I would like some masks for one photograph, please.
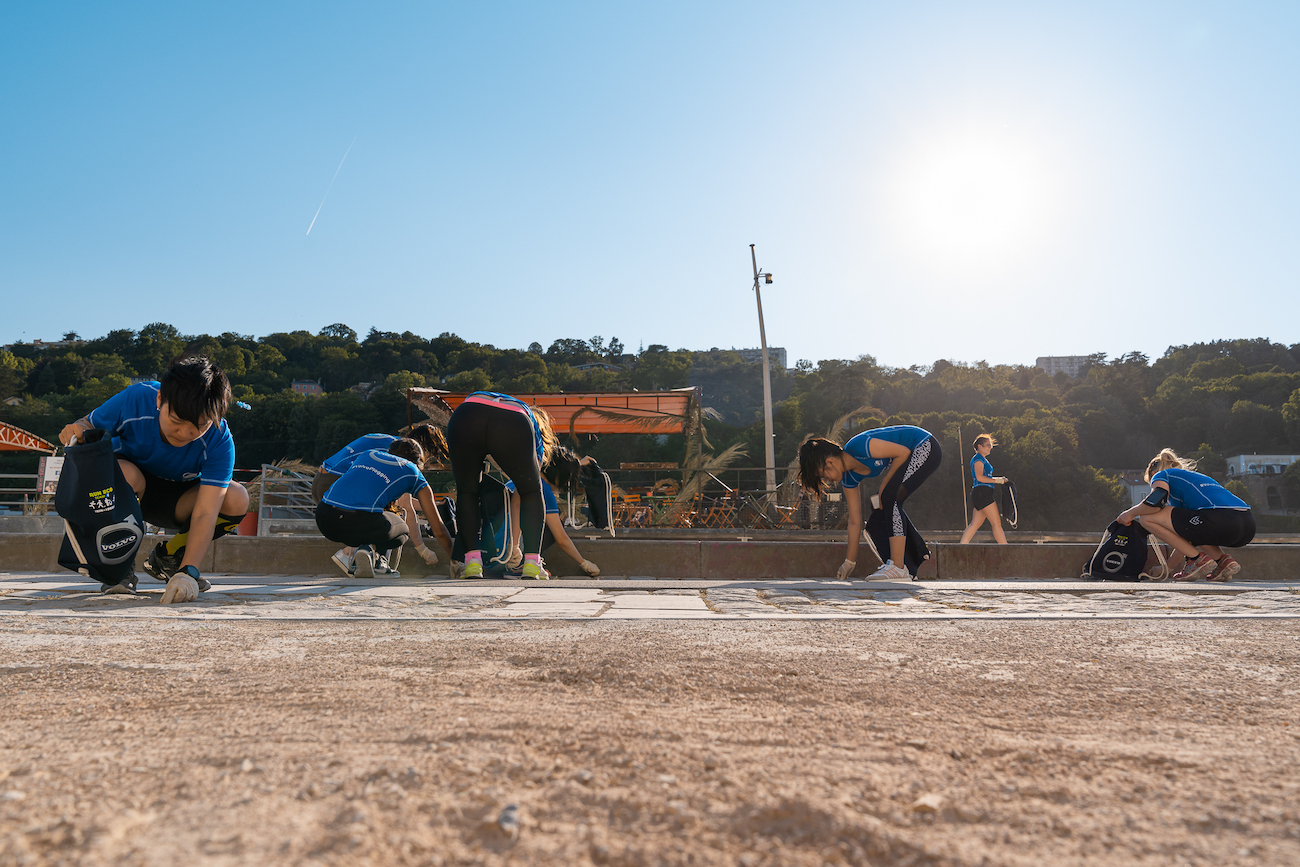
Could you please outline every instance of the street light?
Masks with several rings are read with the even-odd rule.
[[[760,276],[767,285],[772,283],[772,275],[768,273],[759,273],[756,262],[755,244],[750,244],[754,278],[754,288],[759,319],[763,378],[765,439],[766,485],[768,493],[776,491],[774,443],[769,362],[761,302]]]

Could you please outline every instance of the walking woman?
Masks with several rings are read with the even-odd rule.
[[[1165,448],[1149,464],[1144,478],[1153,486],[1146,500],[1119,514],[1117,520],[1127,527],[1136,518],[1152,534],[1184,555],[1186,561],[1182,569],[1172,577],[1174,581],[1194,581],[1203,578],[1213,581],[1227,581],[1240,571],[1240,565],[1219,546],[1244,547],[1253,539],[1256,531],[1255,521],[1248,505],[1210,477],[1193,471],[1197,463],[1180,457],[1171,449]]]
[[[971,458],[970,467],[973,484],[971,491],[972,517],[961,538],[961,544],[968,544],[985,520],[990,521],[990,528],[997,544],[1008,544],[1002,525],[995,486],[1007,484],[1007,477],[993,475],[993,467],[988,457],[997,442],[991,435],[984,433],[976,438],[973,445],[975,453]]]
[[[825,438],[812,436],[805,439],[799,450],[801,486],[811,494],[820,498],[827,485],[838,482],[845,491],[848,511],[848,534],[846,558],[837,573],[837,578],[847,578],[855,567],[863,524],[861,498],[855,491],[863,479],[881,476],[879,494],[872,497],[872,505],[887,523],[887,551],[879,551],[882,557],[889,556],[879,569],[869,577],[873,580],[908,580],[914,577],[904,563],[911,523],[901,505],[938,467],[942,459],[941,448],[930,432],[912,425],[896,425],[866,431],[851,438],[843,447]]]
[[[457,488],[456,509],[458,533],[465,552],[464,578],[478,578],[483,576],[479,487],[486,459],[490,456],[503,473],[513,482],[520,499],[520,529],[524,557],[522,571],[523,578],[543,580],[549,578],[541,562],[540,551],[545,514],[541,470],[561,452],[547,415],[512,396],[491,392],[473,392],[454,410],[447,424],[446,437]],[[575,469],[564,474],[577,478]]]

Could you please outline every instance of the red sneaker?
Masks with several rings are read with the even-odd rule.
[[[1181,570],[1172,577],[1174,582],[1190,582],[1199,580],[1207,576],[1213,571],[1217,564],[1215,560],[1205,554],[1201,554],[1196,560],[1185,564]]]
[[[1217,562],[1216,569],[1208,576],[1207,580],[1212,581],[1228,581],[1239,572],[1241,567],[1237,561],[1229,555],[1224,554]]]

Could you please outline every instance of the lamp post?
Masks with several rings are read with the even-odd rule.
[[[768,273],[759,273],[756,263],[755,245],[750,244],[753,269],[755,293],[759,320],[763,377],[766,486],[769,494],[776,491],[773,423],[770,378],[770,370],[761,301],[760,276],[766,284],[772,284],[772,275]]]

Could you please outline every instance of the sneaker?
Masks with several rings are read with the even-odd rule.
[[[133,595],[138,595],[137,587],[138,577],[134,573],[119,584],[101,584],[101,593],[108,595],[126,594]]]
[[[465,563],[463,570],[459,576],[463,579],[477,579],[483,577],[483,566],[481,561],[471,561]]]
[[[340,569],[345,575],[349,576],[353,575],[354,569],[352,559],[346,552],[347,548],[342,548],[333,554],[331,559]]]
[[[373,552],[368,548],[359,548],[354,552],[353,561],[353,574],[359,578],[373,578],[375,575]]]
[[[550,580],[551,576],[540,559],[536,562],[530,561],[526,561],[523,565],[521,572],[521,578],[531,580]]]
[[[1210,581],[1228,581],[1239,572],[1241,567],[1237,561],[1229,555],[1224,554],[1217,562],[1216,568],[1212,571],[1206,579]]]
[[[166,542],[158,542],[143,564],[144,571],[155,579],[164,583],[170,580],[171,576],[180,568],[183,558],[183,547],[175,554],[167,554]]]
[[[866,580],[873,581],[909,581],[913,578],[907,570],[894,564],[891,560],[886,560],[875,572],[868,576]]]
[[[1218,563],[1207,555],[1202,554],[1194,561],[1185,564],[1181,570],[1172,577],[1174,582],[1191,582],[1196,581],[1210,574]]]

